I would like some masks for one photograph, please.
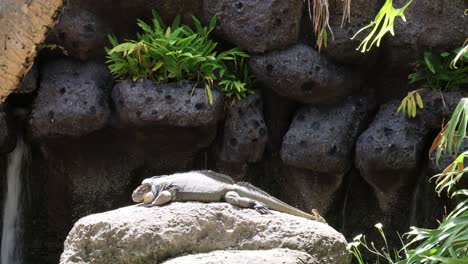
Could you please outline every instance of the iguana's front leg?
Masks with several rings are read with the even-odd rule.
[[[253,208],[262,214],[270,213],[268,207],[264,204],[258,201],[249,198],[241,197],[240,196],[237,192],[233,191],[228,191],[230,192],[227,192],[224,198],[226,202],[230,203],[230,204],[245,208]]]
[[[153,205],[160,206],[164,205],[172,201],[173,197],[175,197],[175,193],[172,193],[175,191],[169,190],[165,190],[161,192],[160,192],[156,198],[155,198],[151,204]]]

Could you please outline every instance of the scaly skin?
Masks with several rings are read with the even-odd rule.
[[[134,202],[161,206],[173,201],[227,202],[231,204],[246,208],[253,208],[262,213],[268,213],[270,209],[281,212],[326,223],[315,209],[310,215],[281,201],[252,185],[243,183],[236,183],[228,176],[210,171],[201,171],[199,172],[179,173],[167,176],[154,177],[143,180],[142,184],[136,188],[132,195],[132,198]]]

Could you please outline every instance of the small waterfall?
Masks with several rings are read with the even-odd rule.
[[[21,256],[20,236],[21,210],[21,198],[22,172],[24,169],[28,159],[28,150],[25,144],[21,138],[18,138],[16,147],[8,156],[8,160],[6,182],[7,187],[4,206],[1,245],[1,250],[0,254],[1,258],[0,264],[18,264],[22,263]]]
[[[343,202],[343,206],[341,220],[341,230],[339,230],[343,233],[345,232],[346,222],[347,219],[346,218],[347,209],[348,197],[350,195],[352,183],[352,177],[353,179],[354,175],[348,175],[349,179],[349,182],[347,183],[344,200]]]

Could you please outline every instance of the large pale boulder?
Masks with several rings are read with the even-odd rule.
[[[346,240],[342,235],[326,224],[277,212],[265,215],[260,214],[254,210],[248,209],[243,209],[224,203],[191,203],[174,203],[161,207],[147,207],[136,205],[85,217],[76,222],[65,242],[65,248],[60,260],[62,264],[81,263],[159,263],[167,259],[189,253],[201,253],[224,249],[237,250],[252,250],[282,248],[306,252],[321,263],[349,263],[350,259],[349,254],[346,249]]]
[[[310,254],[300,251],[285,249],[270,249],[268,250],[235,250],[215,251],[207,253],[194,254],[175,258],[164,262],[163,264],[190,264],[194,263],[201,264],[236,264],[240,263],[247,264],[262,264],[266,263],[273,264],[310,264],[321,263],[311,256]]]
[[[4,100],[20,83],[22,78],[31,66],[34,60],[36,53],[36,46],[40,44],[44,40],[46,32],[54,25],[56,16],[58,11],[62,6],[63,0],[0,0],[0,45],[1,49],[0,56],[0,102]]]

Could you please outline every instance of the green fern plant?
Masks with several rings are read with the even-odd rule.
[[[461,49],[459,48],[449,52],[434,53],[427,50],[424,54],[424,59],[416,62],[414,69],[415,72],[409,75],[410,84],[422,82],[424,87],[432,90],[441,91],[454,91],[459,90],[460,86],[468,83],[468,68],[465,64],[466,58],[462,57],[456,60],[454,64],[452,63],[456,58]]]
[[[120,44],[114,36],[108,36],[113,48],[106,48],[108,65],[111,73],[119,78],[136,80],[141,79],[147,79],[159,82],[179,81],[185,79],[204,84],[205,89],[209,103],[213,103],[212,89],[218,85],[229,100],[244,98],[247,94],[251,93],[250,84],[237,78],[237,65],[239,64],[246,68],[244,60],[248,55],[239,48],[231,49],[218,54],[216,50],[217,43],[210,39],[210,35],[216,24],[216,17],[212,18],[208,26],[203,26],[196,17],[192,17],[195,26],[195,30],[186,25],[182,25],[178,15],[170,26],[166,26],[156,11],[153,11],[152,26],[139,19],[137,24],[144,32],[137,34],[136,40],[128,40]]]
[[[395,8],[393,5],[393,0],[386,0],[384,4],[372,22],[360,29],[351,39],[353,39],[366,30],[372,28],[371,32],[367,36],[360,44],[356,50],[359,50],[364,53],[368,51],[375,45],[379,47],[382,39],[389,31],[392,36],[396,35],[395,34],[394,29],[394,23],[396,18],[400,16],[403,21],[407,21],[406,20],[404,12],[409,7],[413,0],[409,0],[403,7],[399,8]]]
[[[403,98],[401,103],[397,110],[397,112],[403,111],[403,115],[408,115],[408,117],[415,117],[417,112],[417,105],[421,109],[423,109],[423,102],[419,93],[423,90],[427,89],[444,92],[449,91],[458,91],[463,85],[468,84],[468,68],[465,62],[467,58],[466,55],[459,55],[463,50],[461,47],[450,52],[434,53],[429,51],[425,52],[423,60],[417,61],[414,65],[414,72],[408,76],[409,84],[419,83],[423,88],[409,92],[407,96]]]

